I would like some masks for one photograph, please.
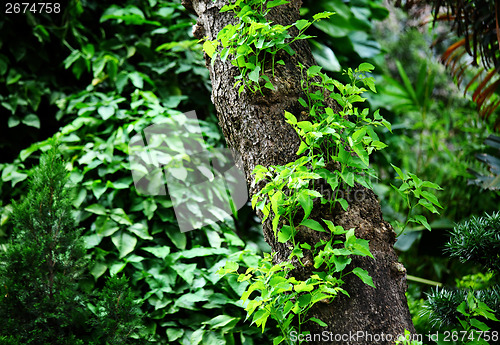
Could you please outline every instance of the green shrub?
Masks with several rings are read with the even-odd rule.
[[[79,283],[85,276],[85,269],[88,263],[80,229],[76,229],[69,191],[66,185],[69,173],[54,147],[41,157],[39,166],[35,168],[29,182],[29,190],[23,201],[14,203],[12,217],[15,225],[13,234],[6,250],[0,252],[0,322],[2,335],[2,344],[129,344],[141,342],[131,338],[140,327],[141,318],[135,298],[128,287],[126,278],[118,278],[110,279],[103,290],[95,292],[94,296],[85,293]]]

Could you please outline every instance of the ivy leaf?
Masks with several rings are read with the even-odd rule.
[[[285,339],[283,336],[279,336],[275,338],[274,337],[273,344],[274,345],[278,345],[284,341],[282,340],[286,340]]]
[[[399,177],[399,179],[403,180],[403,181],[407,179],[407,176],[404,174],[403,173],[401,169],[392,164],[391,165],[394,169],[398,175]]]
[[[267,3],[267,7],[268,9],[282,5],[287,4],[290,2],[286,0],[273,0]]]
[[[98,112],[100,116],[101,116],[103,120],[108,120],[109,118],[115,114],[115,108],[111,106],[102,106],[98,108]]]
[[[367,271],[359,267],[357,267],[353,269],[352,273],[353,273],[357,276],[366,284],[374,288],[376,288],[373,282],[372,278],[368,273]]]
[[[335,12],[331,12],[325,11],[324,12],[318,13],[313,16],[314,21],[318,21],[318,20],[330,18],[331,16],[335,14]]]
[[[315,318],[316,317],[312,317],[308,320],[315,322],[321,326],[322,327],[327,327],[328,325],[319,319]]]
[[[137,243],[137,238],[134,236],[132,236],[125,232],[121,231],[111,237],[111,239],[114,245],[115,245],[119,252],[119,258],[121,259],[134,250]]]
[[[413,217],[416,221],[417,222],[421,224],[427,229],[430,231],[431,231],[431,228],[427,221],[426,217],[422,215],[417,215]]]
[[[209,40],[206,40],[203,45],[203,49],[207,54],[210,58],[212,58],[216,50],[218,43],[216,40],[215,43]]]
[[[284,225],[280,230],[280,231],[278,234],[278,241],[281,243],[285,243],[292,237],[293,233],[293,229],[288,225]]]
[[[106,215],[106,208],[103,206],[99,204],[93,204],[85,208],[85,211],[100,215]]]
[[[440,204],[436,196],[433,194],[427,191],[421,191],[421,195],[426,199],[435,205],[441,208],[443,208]]]
[[[309,76],[313,76],[318,75],[321,71],[322,67],[316,65],[312,65],[307,71],[307,75]]]
[[[256,66],[254,70],[253,70],[248,74],[248,78],[252,81],[256,83],[258,82],[260,74],[261,68],[260,66]]]
[[[376,68],[371,64],[369,63],[364,62],[366,63],[361,63],[357,69],[360,72],[370,72]]]
[[[303,19],[296,22],[295,25],[299,31],[301,31],[305,28],[310,25],[310,22],[307,20]]]
[[[309,217],[313,207],[313,201],[311,197],[303,190],[302,190],[298,196],[298,200],[300,204],[304,210],[304,215],[303,220]]]
[[[348,207],[348,203],[345,199],[341,198],[338,198],[336,201],[340,203],[340,204],[344,210],[345,211],[347,211]]]
[[[165,259],[170,252],[170,247],[166,246],[160,246],[158,247],[145,247],[141,248],[141,249],[150,253],[159,258],[164,259]]]
[[[21,120],[23,124],[36,128],[40,129],[40,121],[37,115],[33,114],[30,114],[26,116]]]
[[[326,231],[320,223],[314,220],[310,219],[307,219],[303,221],[299,224],[305,226],[313,230],[321,232],[326,232]]]
[[[294,286],[294,290],[297,292],[308,292],[313,290],[314,288],[314,286],[310,284],[307,284],[307,283],[303,281],[298,284]]]

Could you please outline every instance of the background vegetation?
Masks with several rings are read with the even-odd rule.
[[[6,251],[13,238],[13,200],[22,201],[26,196],[28,177],[33,175],[41,154],[50,148],[50,138],[57,139],[68,171],[74,217],[82,235],[89,266],[77,282],[84,291],[100,291],[109,277],[126,277],[136,299],[142,306],[143,338],[165,344],[241,344],[270,343],[274,335],[272,326],[264,333],[243,322],[244,311],[238,297],[244,287],[232,276],[221,277],[216,272],[228,260],[237,261],[241,266],[254,265],[268,248],[263,240],[261,230],[249,206],[239,210],[237,218],[187,233],[179,232],[170,198],[139,195],[134,188],[128,162],[128,141],[134,134],[153,123],[161,123],[181,112],[196,110],[208,148],[224,146],[210,99],[210,83],[200,44],[191,34],[195,18],[184,9],[179,0],[71,1],[57,14],[32,13],[5,15],[0,20],[0,249]],[[398,239],[396,246],[410,276],[409,303],[417,330],[423,335],[440,329],[422,312],[427,293],[433,287],[421,279],[452,287],[475,280],[477,289],[494,284],[496,279],[482,265],[464,264],[443,254],[443,248],[455,223],[498,210],[500,195],[494,185],[484,185],[484,180],[500,174],[500,170],[492,157],[499,156],[499,148],[492,139],[483,144],[493,130],[493,124],[481,120],[471,100],[463,97],[435,56],[441,52],[429,49],[436,35],[428,26],[415,27],[403,11],[376,0],[307,0],[301,14],[307,18],[320,11],[336,11],[335,17],[315,23],[307,32],[317,37],[311,42],[315,58],[332,77],[345,81],[341,69],[369,62],[376,66],[377,94],[369,99],[372,109],[382,108],[384,117],[392,122],[393,133],[380,131],[381,140],[389,144],[389,148],[374,156],[372,163],[380,177],[375,186],[386,220],[403,222],[407,211],[391,185],[397,183],[390,162],[444,187],[438,196],[444,208],[439,214],[427,214],[433,232],[424,231],[423,227],[413,227]]]

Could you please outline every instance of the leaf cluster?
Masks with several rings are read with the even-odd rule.
[[[424,188],[438,190],[442,190],[441,186],[429,181],[422,181],[419,177],[412,173],[405,173],[399,168],[391,164],[398,175],[398,179],[402,180],[402,184],[398,187],[391,185],[404,200],[408,208],[408,214],[405,223],[400,225],[400,235],[410,222],[422,224],[427,229],[431,232],[431,227],[427,221],[426,217],[420,214],[413,214],[416,207],[420,206],[434,213],[440,214],[439,213],[436,207],[442,208],[435,194],[434,194],[428,190],[424,190]]]
[[[252,198],[252,206],[262,211],[264,223],[272,214],[272,228],[278,241],[291,244],[290,263],[295,257],[302,266],[311,265],[315,270],[307,281],[299,281],[293,275],[294,264],[283,263],[272,266],[265,262],[257,268],[248,268],[245,274],[239,274],[239,281],[251,281],[241,299],[249,301],[246,307],[247,318],[254,314],[252,321],[263,328],[268,318],[276,320],[282,333],[281,337],[276,338],[275,344],[292,341],[288,338],[289,330],[297,327],[300,334],[302,324],[308,321],[307,312],[317,302],[334,298],[339,292],[347,294],[342,288],[344,275],[353,273],[370,286],[375,287],[367,271],[358,267],[346,272],[346,268],[352,261],[352,255],[373,257],[367,240],[356,238],[353,229],[346,230],[327,219],[322,219],[323,224],[310,217],[315,199],[320,199],[323,204],[329,203],[333,207],[337,202],[347,211],[348,205],[346,200],[336,196],[329,199],[314,188],[322,178],[336,194],[342,188],[354,187],[354,182],[370,187],[366,174],[369,169],[368,157],[373,151],[384,148],[372,126],[391,126],[376,112],[371,119],[367,110],[359,111],[353,103],[365,101],[360,95],[368,89],[356,85],[360,81],[369,88],[375,90],[373,79],[365,74],[373,69],[372,65],[365,63],[354,70],[350,69],[346,71],[352,83],[344,85],[322,73],[320,66],[313,66],[305,70],[304,66],[300,66],[303,76],[302,82],[305,98],[300,97],[299,102],[308,110],[311,121],[300,121],[291,113],[285,112],[286,121],[295,129],[301,141],[297,154],[301,158],[282,166],[256,167],[253,172],[255,176],[254,184],[266,183]],[[297,242],[295,238],[297,233],[307,228],[315,231],[329,233],[328,240],[320,240],[313,245]],[[236,273],[237,265],[228,263],[219,274]],[[336,100],[342,109],[337,111],[327,106],[327,97]],[[340,169],[330,170],[325,167],[335,162],[340,163]],[[304,250],[311,253],[313,262],[305,262]],[[296,219],[300,209],[304,212],[301,220]],[[259,296],[248,299],[255,290]],[[317,323],[324,325],[323,321],[312,319]]]
[[[206,40],[203,45],[204,50],[214,63],[219,55],[222,62],[230,58],[231,63],[239,69],[240,74],[235,77],[236,81],[233,87],[239,87],[239,95],[247,88],[254,93],[258,91],[262,93],[262,87],[275,90],[270,78],[274,77],[275,71],[275,63],[285,65],[284,60],[275,61],[278,53],[282,50],[293,56],[296,52],[291,48],[291,44],[296,41],[311,38],[303,33],[314,23],[322,19],[330,17],[334,13],[324,12],[314,15],[313,21],[302,19],[290,25],[285,26],[269,22],[266,17],[271,9],[281,5],[285,5],[290,2],[286,0],[238,0],[233,3],[223,6],[219,12],[233,12],[236,20],[236,24],[227,24],[219,33],[214,41]],[[298,34],[292,36],[288,31],[293,27],[297,30]],[[261,87],[261,79],[264,85]]]

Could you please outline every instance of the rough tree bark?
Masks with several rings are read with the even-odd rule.
[[[395,234],[390,224],[383,220],[379,203],[374,193],[359,185],[343,194],[349,202],[348,212],[338,207],[331,211],[316,204],[311,217],[315,219],[329,219],[346,229],[355,228],[356,236],[370,241],[370,250],[376,259],[355,257],[352,264],[367,270],[373,279],[376,289],[371,288],[354,275],[346,276],[344,287],[351,297],[339,296],[331,303],[318,303],[309,315],[317,317],[326,323],[328,327],[321,327],[317,324],[307,325],[311,333],[331,332],[335,334],[363,334],[368,336],[328,342],[334,344],[395,344],[386,337],[384,341],[370,340],[369,335],[391,335],[394,339],[406,329],[414,332],[405,295],[406,285],[406,271],[394,251]],[[273,81],[276,91],[266,91],[264,96],[245,91],[239,97],[237,89],[233,88],[234,78],[239,71],[228,62],[222,63],[218,58],[212,68],[208,56],[206,58],[213,87],[212,100],[216,107],[220,126],[230,148],[241,158],[240,167],[244,170],[251,195],[256,192],[256,187],[252,187],[252,171],[256,165],[267,166],[286,163],[296,160],[299,141],[295,131],[284,120],[284,110],[288,111],[303,119],[305,115],[304,110],[297,101],[301,94],[300,85],[300,71],[297,66],[298,61],[307,66],[315,64],[307,41],[298,41],[293,47],[296,52],[293,56],[282,54],[287,65],[279,67]],[[206,37],[213,40],[224,26],[234,20],[231,13],[219,13],[220,8],[228,2],[220,0],[183,0],[183,5],[198,16],[198,21],[192,32],[198,38]],[[300,0],[291,0],[288,5],[274,8],[269,15],[269,20],[284,25],[290,24],[299,19]],[[274,237],[271,224],[265,223],[264,236],[276,254],[276,261],[286,261],[291,251],[286,244],[279,243]],[[311,230],[298,232],[301,242],[316,243],[320,235]],[[303,268],[299,265],[297,275],[308,276],[308,268]]]

